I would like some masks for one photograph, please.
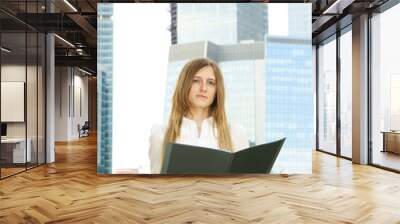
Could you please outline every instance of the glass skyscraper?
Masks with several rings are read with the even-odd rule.
[[[314,146],[314,86],[312,74],[312,57],[311,40],[297,39],[289,37],[274,37],[266,36],[266,55],[267,59],[266,68],[266,99],[265,140],[272,141],[285,137],[286,139],[284,146],[273,169],[273,172],[296,173],[311,173],[312,157],[311,151]]]
[[[112,18],[113,14],[113,4],[101,3],[98,6],[98,50],[97,54],[98,68],[98,88],[101,92],[98,93],[98,110],[100,114],[97,118],[100,125],[98,129],[98,139],[97,146],[99,150],[98,158],[97,171],[99,173],[112,173],[112,94],[113,60],[113,22]]]
[[[289,14],[288,22],[288,26],[289,36],[300,39],[311,40],[312,28],[310,24],[311,11],[311,7],[312,7],[311,3],[291,3],[289,4],[288,5],[288,16]]]
[[[171,17],[177,19],[177,34],[172,33],[172,36],[177,36],[177,44],[189,43],[199,41],[209,40],[216,44],[235,44],[245,40],[262,41],[268,30],[267,11],[267,4],[262,3],[256,4],[222,3],[208,4],[190,3],[192,4],[177,4],[177,6],[171,7]]]
[[[314,131],[315,127],[314,118],[314,80],[312,70],[311,24],[309,22],[311,19],[311,4],[288,4],[288,36],[271,36],[267,35],[265,39],[266,71],[266,102],[265,137],[266,141],[272,141],[284,137],[286,138],[283,148],[273,168],[272,172],[277,173],[311,173],[312,169],[312,150],[314,147]]]
[[[265,91],[263,79],[264,79],[264,71],[262,65],[266,64],[263,57],[258,59],[254,59],[235,61],[227,61],[219,63],[221,70],[224,71],[224,77],[226,96],[226,112],[229,120],[242,126],[246,131],[251,145],[260,144],[265,143],[263,133],[264,135],[264,128],[258,124],[258,121],[264,118],[265,110],[265,94],[257,94],[264,91]]]

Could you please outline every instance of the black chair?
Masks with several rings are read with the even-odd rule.
[[[78,125],[79,134],[79,138],[82,137],[87,137],[89,134],[90,124],[89,126],[89,121],[85,121],[84,125],[80,127],[80,125]]]

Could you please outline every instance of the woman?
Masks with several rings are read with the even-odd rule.
[[[172,101],[172,108],[167,127],[157,126],[153,126],[150,138],[150,146],[149,155],[151,162],[151,173],[160,173],[164,155],[165,145],[170,142],[219,149],[229,150],[234,152],[249,147],[249,143],[243,128],[228,125],[224,106],[225,100],[225,96],[223,78],[220,70],[216,63],[206,58],[199,58],[188,62],[183,68],[178,79]]]

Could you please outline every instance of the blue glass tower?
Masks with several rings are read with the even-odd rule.
[[[98,154],[97,173],[112,173],[112,96],[113,74],[113,23],[112,19],[113,11],[113,4],[101,3],[98,6],[98,53],[97,57],[98,65],[98,88],[101,92],[98,93],[98,110],[100,114],[97,121],[99,125],[97,143]]]
[[[244,4],[236,3],[216,3],[212,4],[186,3],[181,3],[171,8],[171,17],[177,19],[177,24],[172,24],[172,28],[176,26],[176,35],[173,31],[172,36],[177,38],[177,43],[180,44],[207,40],[219,45],[224,44],[236,44],[244,40],[263,41],[264,37],[268,30],[267,11],[267,4],[263,3]]]
[[[286,142],[273,171],[289,173],[293,172],[300,173],[307,173],[311,172],[312,157],[311,151],[313,147],[314,127],[314,87],[312,73],[312,51],[311,40],[297,39],[289,37],[274,37],[266,36],[266,54],[267,58],[266,63],[266,101],[265,140],[270,141],[285,137]]]

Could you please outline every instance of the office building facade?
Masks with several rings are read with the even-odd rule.
[[[255,41],[262,41],[268,30],[267,4],[262,3],[250,4],[228,3],[202,4],[192,3],[186,4],[171,4],[171,17],[173,22],[170,27],[175,29],[171,29],[173,39],[176,39],[178,44],[188,43],[207,40],[211,41],[216,44],[235,44],[244,41],[252,40]]]
[[[284,147],[274,167],[274,172],[295,173],[311,173],[312,157],[311,150],[314,145],[314,132],[315,128],[314,117],[314,82],[312,74],[312,52],[310,40],[298,39],[290,37],[280,37],[266,36],[266,62],[265,66],[266,76],[265,81],[266,99],[265,140],[272,141],[285,137],[286,139]]]
[[[98,62],[98,88],[101,92],[98,93],[98,112],[101,114],[98,117],[98,124],[102,126],[98,130],[99,139],[97,145],[99,149],[97,172],[100,173],[112,173],[112,103],[113,57],[113,23],[112,19],[113,13],[113,4],[103,3],[105,4],[98,4],[98,24],[99,28],[98,37],[98,54],[97,58]]]

